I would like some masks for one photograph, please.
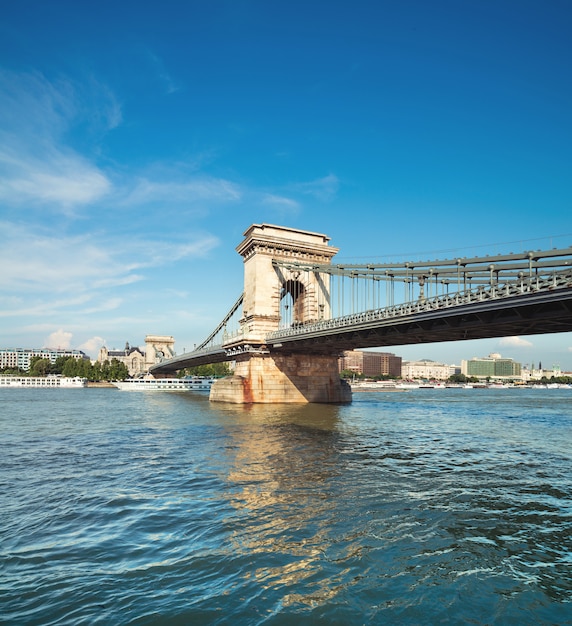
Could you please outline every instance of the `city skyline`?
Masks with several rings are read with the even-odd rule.
[[[571,121],[572,89],[569,79],[572,44],[568,32],[572,8],[567,2],[426,2],[411,0],[393,5],[361,1],[324,4],[315,2],[164,2],[159,9],[145,3],[98,3],[97,11],[69,2],[43,3],[33,0],[5,7],[0,30],[0,251],[0,345],[81,349],[94,358],[102,344],[113,350],[155,333],[175,336],[178,354],[200,342],[215,328],[242,290],[243,265],[235,249],[250,223],[272,223],[326,234],[340,251],[335,261],[423,259],[572,246]],[[522,362],[572,370],[572,333],[381,348],[409,360],[428,359],[452,363],[497,352]]]

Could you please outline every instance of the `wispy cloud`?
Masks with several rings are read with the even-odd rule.
[[[10,206],[37,205],[70,214],[76,207],[94,202],[109,193],[111,186],[109,178],[89,157],[80,154],[64,142],[64,136],[70,133],[76,124],[88,124],[93,132],[102,133],[118,125],[121,118],[120,108],[109,90],[93,81],[89,81],[82,87],[90,93],[80,93],[74,84],[65,80],[50,82],[43,75],[35,73],[21,74],[0,70],[0,168],[0,200]]]
[[[69,236],[4,221],[0,225],[5,238],[0,250],[0,266],[11,268],[10,272],[0,272],[0,288],[4,297],[12,297],[13,311],[17,311],[19,298],[26,294],[49,295],[50,307],[62,308],[72,305],[82,305],[94,298],[99,302],[98,311],[103,301],[118,304],[118,300],[102,298],[102,292],[113,288],[127,285],[142,280],[146,269],[169,264],[181,259],[202,257],[219,244],[218,239],[212,235],[180,234],[184,241],[168,240],[159,241],[143,238],[125,241],[108,235],[88,234]],[[71,298],[57,299],[56,294],[74,294]],[[35,311],[28,301],[28,313]],[[43,311],[42,306],[38,306],[37,312]]]
[[[177,92],[181,89],[181,85],[168,73],[162,60],[154,53],[148,50],[147,53],[153,68],[157,76],[164,86],[167,94],[172,94]]]
[[[78,206],[91,203],[107,194],[111,186],[110,182],[104,174],[82,157],[69,152],[65,154],[56,148],[47,148],[41,158],[36,158],[28,154],[15,155],[0,147],[0,199],[12,205],[25,206],[31,203],[42,206],[55,206],[67,213]]]
[[[297,213],[300,208],[300,204],[296,201],[290,198],[267,193],[263,195],[262,200],[263,205],[280,209],[290,211],[288,212]]]
[[[532,347],[533,343],[527,340],[517,336],[513,336],[509,337],[505,337],[500,339],[499,344],[504,347],[512,347],[516,348],[523,347]]]
[[[294,184],[292,188],[300,193],[311,196],[321,201],[326,202],[330,201],[336,196],[339,189],[339,179],[333,174],[329,174],[328,176],[311,181]]]
[[[136,180],[121,202],[122,205],[143,206],[159,202],[166,204],[182,204],[193,205],[199,202],[217,203],[222,202],[235,202],[240,200],[242,194],[240,188],[231,181],[203,176],[198,176],[184,180],[178,180],[180,174],[174,172],[170,175],[177,178],[175,180],[166,178],[162,180],[158,179],[153,180],[146,178],[140,178]]]

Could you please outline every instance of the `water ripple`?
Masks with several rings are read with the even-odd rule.
[[[569,393],[515,391],[503,396],[459,390],[403,394],[363,394],[347,407],[216,407],[201,397],[177,394],[157,398],[90,389],[34,401],[35,390],[3,391],[0,429],[5,444],[0,463],[1,580],[2,622],[49,625],[80,624],[399,624],[472,623],[567,624],[572,603],[572,436]]]

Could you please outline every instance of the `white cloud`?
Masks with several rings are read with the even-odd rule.
[[[300,206],[298,202],[289,198],[272,194],[265,194],[262,199],[262,204],[272,207],[280,209],[284,209],[288,210],[292,212],[298,212]]]
[[[150,51],[147,51],[148,57],[150,59],[152,66],[161,82],[163,83],[167,94],[177,93],[180,89],[180,86],[166,70],[163,62],[157,55]]]
[[[77,348],[83,351],[94,359],[96,357],[101,347],[106,343],[104,339],[98,336],[94,336],[83,343]]]
[[[0,70],[0,165],[0,200],[10,206],[37,205],[70,213],[77,207],[94,202],[110,192],[111,182],[103,171],[89,158],[78,153],[65,142],[64,136],[70,134],[76,124],[86,123],[92,134],[101,134],[118,125],[121,119],[120,108],[109,90],[92,80],[82,85],[83,93],[70,81],[62,80],[51,82],[39,73],[16,73]]]
[[[499,344],[504,347],[531,347],[533,346],[532,342],[524,339],[517,336],[513,336],[509,337],[505,337],[500,339]]]
[[[23,205],[36,204],[58,206],[66,212],[80,205],[91,203],[107,194],[111,188],[111,184],[107,177],[83,158],[72,153],[65,154],[52,147],[40,158],[24,155],[15,157],[0,149],[0,171],[2,175],[0,182],[0,198],[11,205]]]
[[[339,180],[334,174],[329,174],[328,176],[308,182],[295,184],[292,188],[301,193],[312,196],[317,199],[324,202],[331,201],[336,195],[339,189]]]
[[[199,202],[235,202],[241,199],[242,193],[238,186],[230,181],[223,179],[204,177],[197,177],[183,181],[177,180],[167,180],[163,181],[138,178],[131,189],[123,200],[121,204],[142,206],[154,203],[169,204],[191,204]],[[171,176],[180,176],[176,173],[171,173]]]
[[[61,329],[50,334],[45,343],[45,347],[55,349],[69,349],[71,345],[71,342],[73,335],[71,332],[67,332],[62,329]]]
[[[26,297],[28,294],[21,293],[19,298],[6,299],[2,298],[3,307],[0,311],[0,318],[4,318],[34,317],[46,318],[54,314],[69,310],[77,311],[92,300],[92,296],[87,293],[77,296],[66,298],[52,299],[49,294],[37,293],[33,294],[33,297]]]
[[[126,264],[117,255],[126,248],[114,249],[112,245],[107,247],[88,234],[79,236],[63,236],[53,232],[40,231],[3,221],[0,226],[4,236],[4,242],[0,249],[0,266],[11,268],[10,272],[1,272],[0,277],[0,286],[5,293],[49,293],[52,299],[55,294],[62,293],[73,294],[73,299],[89,291],[97,281],[104,280],[111,284],[136,279],[132,265]]]
[[[0,272],[0,287],[3,299],[10,298],[17,309],[23,294],[47,295],[52,307],[65,307],[69,303],[75,305],[96,298],[101,309],[101,291],[143,280],[145,268],[163,266],[182,259],[202,257],[219,244],[218,238],[208,234],[177,233],[177,239],[184,239],[183,243],[175,240],[131,239],[126,240],[115,237],[90,234],[67,236],[45,230],[37,232],[33,228],[0,221],[0,230],[3,234],[3,244],[0,248],[0,267],[10,267],[10,272]],[[118,300],[105,298],[106,309],[117,307]],[[74,294],[63,299],[54,296],[58,294]],[[35,308],[27,302],[28,312]],[[38,312],[45,309],[39,305]]]

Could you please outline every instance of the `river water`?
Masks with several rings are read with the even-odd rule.
[[[0,391],[0,624],[141,624],[264,624],[572,624],[572,390],[430,390],[355,394],[351,406],[242,406],[210,404],[206,395],[189,393],[143,393],[90,389],[4,389]]]

